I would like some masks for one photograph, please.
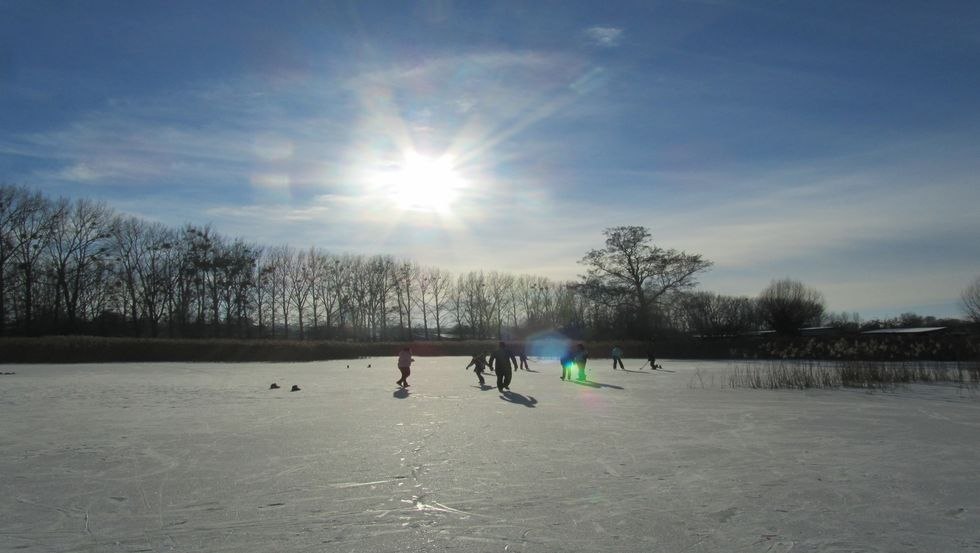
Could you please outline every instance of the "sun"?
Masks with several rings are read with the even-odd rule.
[[[454,167],[452,158],[447,155],[436,158],[428,157],[413,151],[405,154],[402,160],[386,178],[389,196],[400,209],[433,212],[448,212],[457,198],[464,182]]]

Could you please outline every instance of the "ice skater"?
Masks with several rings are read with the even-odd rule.
[[[611,351],[611,354],[613,362],[613,370],[616,370],[618,364],[620,369],[625,370],[622,360],[623,351],[618,345],[614,345]]]
[[[520,363],[519,368],[529,371],[528,358],[525,350],[522,348],[519,354],[519,359]]]
[[[578,375],[577,379],[580,381],[586,381],[586,365],[588,357],[588,354],[583,343],[577,345],[577,349],[574,354],[574,362],[578,369]]]
[[[559,357],[559,362],[562,368],[561,380],[571,380],[571,369],[574,364],[574,353],[571,348],[566,348],[565,352]]]
[[[399,370],[401,373],[401,378],[395,382],[403,388],[406,388],[410,386],[407,381],[410,374],[410,370],[411,364],[415,361],[412,355],[410,348],[407,346],[402,349],[398,355],[397,365]]]
[[[482,389],[485,385],[485,382],[483,372],[487,366],[486,353],[481,353],[473,356],[470,362],[466,367],[467,370],[472,366]]]
[[[647,351],[647,363],[649,363],[651,370],[655,370],[662,367],[656,363],[656,355],[654,347],[654,343],[652,339],[648,342]]]
[[[512,370],[516,363],[513,355],[507,348],[505,343],[501,341],[495,351],[490,354],[490,368],[495,371],[497,378],[497,388],[502,393],[505,389],[509,391],[509,385],[512,378]]]

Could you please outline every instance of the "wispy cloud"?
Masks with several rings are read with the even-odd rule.
[[[623,29],[614,27],[600,26],[594,26],[585,30],[585,34],[591,42],[593,44],[601,47],[608,48],[616,47],[620,45],[623,39]]]

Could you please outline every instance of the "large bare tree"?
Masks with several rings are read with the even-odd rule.
[[[576,288],[588,299],[632,314],[635,324],[633,332],[639,338],[649,338],[652,332],[651,317],[653,309],[662,296],[672,291],[687,289],[697,285],[696,276],[710,267],[712,263],[698,254],[690,254],[672,249],[664,249],[652,243],[649,231],[643,226],[619,226],[605,229],[605,247],[589,251],[580,261],[587,269]]]

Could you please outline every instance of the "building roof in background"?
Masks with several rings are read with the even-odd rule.
[[[894,328],[865,331],[861,334],[923,334],[939,332],[946,329],[948,327],[915,327],[911,328]]]

